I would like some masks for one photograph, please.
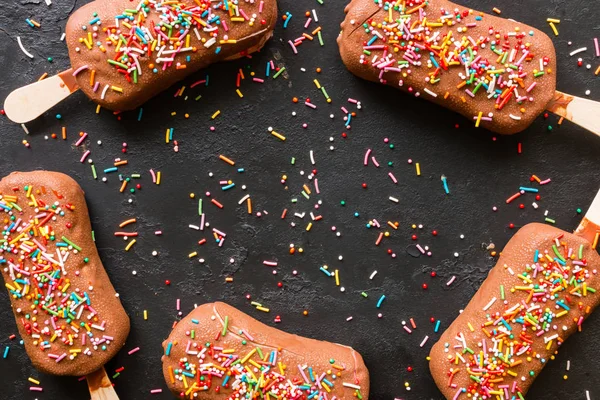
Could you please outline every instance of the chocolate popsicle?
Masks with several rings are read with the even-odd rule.
[[[396,1],[352,0],[345,10],[347,14],[341,25],[342,31],[337,40],[343,62],[352,73],[364,79],[396,87],[416,97],[421,97],[459,113],[483,127],[502,134],[511,134],[524,130],[542,113],[555,96],[556,82],[556,57],[554,47],[549,37],[541,31],[524,24],[486,14],[443,0],[400,0]]]
[[[72,68],[71,75],[84,93],[95,102],[108,109],[121,111],[134,109],[183,78],[215,62],[241,57],[260,49],[271,36],[277,18],[277,5],[275,0],[246,0],[218,2],[207,0],[96,0],[78,9],[70,18],[66,27],[66,37]]]
[[[497,263],[465,309],[442,335],[430,351],[430,370],[438,387],[447,399],[465,399],[498,398],[502,399],[523,398],[540,371],[555,355],[561,343],[582,327],[582,323],[598,304],[600,299],[596,291],[600,286],[600,278],[597,274],[600,258],[587,238],[591,236],[579,232],[575,235],[547,225],[532,223],[521,228],[506,245]]]
[[[360,398],[366,400],[369,393],[369,374],[360,354],[349,347],[290,334],[267,326],[227,304],[216,302],[199,306],[177,324],[167,340],[163,342],[163,373],[168,386],[175,396],[188,399],[200,398],[207,399],[277,398],[283,400],[317,398],[335,400]]]
[[[89,374],[99,369],[122,348],[129,332],[130,322],[100,260],[92,235],[91,226],[83,191],[73,179],[61,173],[45,171],[13,172],[0,181],[0,209],[3,215],[2,228],[3,237],[0,241],[0,266],[20,335],[33,365],[39,370],[47,374],[80,376]]]

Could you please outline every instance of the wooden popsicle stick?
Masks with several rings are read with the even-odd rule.
[[[600,235],[600,190],[596,195],[592,203],[584,217],[577,228],[574,233],[579,236],[583,237],[593,244],[597,244],[598,239],[596,235]]]
[[[52,77],[41,80],[15,90],[9,94],[4,103],[4,110],[8,118],[14,122],[19,123],[25,123],[33,120],[41,115],[79,89],[73,73],[73,69],[69,69],[58,74]]]
[[[86,378],[91,397],[91,400],[119,400],[118,396],[115,391],[105,370],[103,366],[101,368],[94,372],[90,374],[86,375]]]
[[[554,98],[549,103],[547,110],[568,120],[582,127],[599,136],[600,136],[600,102],[598,102],[566,94],[556,90]]]

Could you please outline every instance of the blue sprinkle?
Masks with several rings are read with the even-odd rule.
[[[384,300],[385,300],[386,296],[384,295],[382,295],[379,300],[378,299],[377,306],[375,307],[380,308],[381,305]]]
[[[441,321],[439,320],[437,320],[434,330],[434,332],[436,332],[437,333],[439,329]]]

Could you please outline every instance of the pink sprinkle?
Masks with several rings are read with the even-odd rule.
[[[32,387],[34,386],[30,387],[30,391],[34,391],[41,392],[43,391],[43,388],[39,387]]]
[[[312,21],[312,19],[313,18],[309,17],[306,22],[304,26],[305,30],[307,28]]]
[[[318,184],[318,180],[316,178],[314,181],[315,189],[317,194],[320,194],[320,192]]]
[[[88,69],[90,67],[87,65],[83,65],[85,66],[82,66],[76,70],[74,71],[72,75],[75,77],[80,73]]]
[[[158,235],[156,236],[161,235],[162,235],[162,231],[155,231],[155,235]]]
[[[68,354],[64,353],[56,359],[56,363],[58,363],[64,359],[67,355]]]
[[[371,159],[374,165],[378,168],[380,165],[377,161],[373,155],[371,158]]]
[[[296,46],[294,44],[291,40],[288,40],[288,42],[290,45],[294,53],[294,54],[298,54],[298,52]]]
[[[349,114],[348,110],[344,107],[342,105],[341,109],[344,114]]]
[[[83,163],[87,157],[88,157],[91,152],[90,150],[87,150],[82,156],[80,160],[81,163]]]
[[[402,327],[404,328],[403,329],[409,333],[410,335],[412,332],[406,325]]]
[[[419,251],[423,254],[425,254],[425,251],[420,244],[417,244],[416,246]]]
[[[152,394],[162,393],[162,389],[154,389],[149,392]]]
[[[277,262],[273,261],[269,261],[265,260],[264,262],[263,260],[263,264],[267,266],[271,266],[275,267],[279,264]]]
[[[355,104],[359,103],[357,102],[359,101],[352,98],[348,98],[348,102]]]
[[[152,176],[153,183],[156,183],[156,176],[154,171],[152,170],[154,169],[150,169],[150,172]]]
[[[81,145],[88,135],[88,134],[84,132],[84,133],[76,143],[75,146],[77,146]]]
[[[255,82],[264,83],[264,80],[259,78],[254,77],[253,80]]]
[[[452,276],[450,280],[445,284],[448,286],[449,286],[455,281],[456,277],[457,276]]]
[[[94,92],[98,92],[97,91],[100,85],[100,82],[96,81],[94,86],[93,89]]]
[[[306,101],[305,101],[304,105],[305,103],[305,105],[310,107],[314,109],[318,108],[317,107],[317,106],[313,104]]]
[[[179,297],[176,301],[176,308],[179,312],[180,308],[180,301]]]
[[[196,86],[200,84],[202,84],[206,83],[206,80],[200,80],[196,82],[191,85],[190,84],[190,88],[194,88]]]
[[[264,4],[264,1],[261,1],[259,4],[259,13],[262,13]]]
[[[420,344],[420,347],[423,347],[429,338],[429,336],[425,336],[423,340]]]
[[[600,47],[599,43],[598,38],[594,38],[594,42],[596,51],[596,57],[600,57]]]
[[[541,185],[544,185],[550,183],[551,181],[550,177],[549,179],[544,180],[538,183]]]
[[[364,165],[367,166],[368,164],[368,158],[372,150],[371,149],[367,149],[364,159]]]
[[[533,89],[537,84],[537,82],[533,82],[528,88],[526,91],[528,93],[532,91],[530,90],[534,90]]]
[[[461,393],[462,393],[462,389],[459,389],[456,393],[453,398],[453,400],[457,400]],[[515,382],[516,384],[516,381]]]
[[[225,21],[226,20],[221,20],[221,23],[225,31],[228,32],[229,30],[229,29]]]
[[[128,352],[128,355],[131,355],[135,353],[141,349],[138,347],[137,347],[133,349]]]
[[[391,178],[395,185],[396,183],[397,185],[397,180],[395,176],[391,173],[393,172],[389,172],[388,174],[390,178]]]

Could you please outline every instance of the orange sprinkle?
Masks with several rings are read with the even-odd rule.
[[[48,76],[48,74],[46,71],[38,80],[38,81],[42,81],[44,79]]]
[[[121,228],[128,225],[136,222],[137,221],[136,218],[133,218],[122,222],[119,226]]]
[[[128,161],[126,160],[120,160],[122,161],[115,162],[114,165],[115,166],[127,165],[128,163]]]
[[[212,199],[211,202],[217,206],[217,207],[222,209],[224,206],[216,200],[214,199]]]
[[[235,162],[227,157],[223,155],[220,155],[219,158],[232,166],[236,165],[235,164]]]

